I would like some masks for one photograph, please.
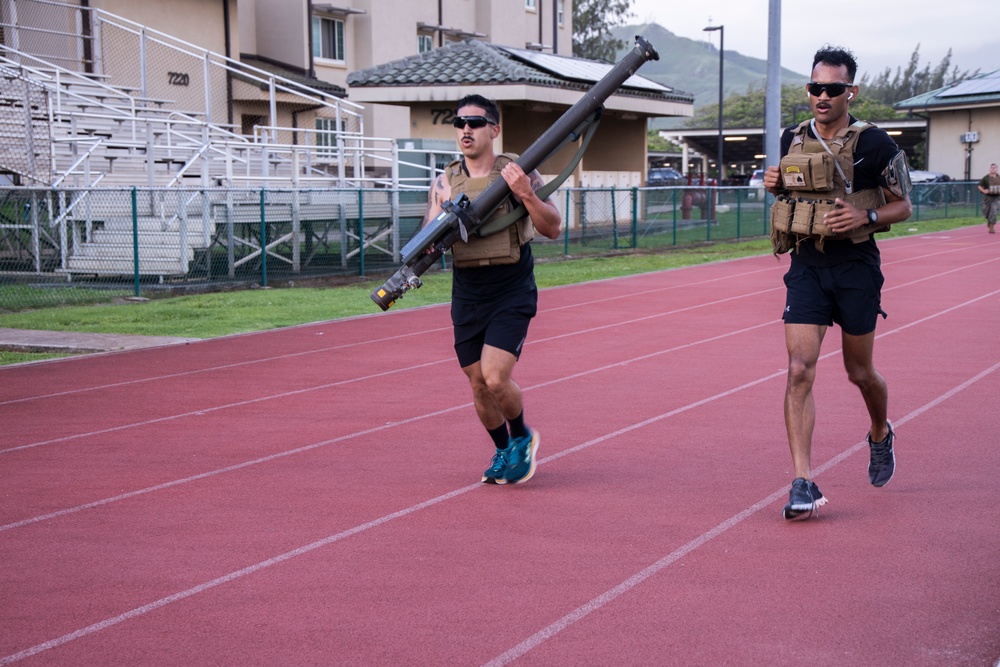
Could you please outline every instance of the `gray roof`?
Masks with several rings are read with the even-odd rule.
[[[304,74],[291,68],[273,62],[252,57],[245,56],[241,58],[241,63],[281,77],[323,93],[328,93],[331,97],[345,98],[347,93],[344,88],[333,83],[324,81]],[[266,89],[266,85],[257,80],[242,76],[237,73],[235,77]]]
[[[892,106],[896,109],[902,111],[915,111],[946,108],[966,108],[970,106],[991,105],[1000,105],[1000,69],[992,72],[980,74],[958,82],[900,101]]]
[[[423,86],[523,84],[583,91],[589,90],[593,85],[593,80],[585,80],[547,70],[517,55],[518,49],[510,49],[474,39],[468,39],[413,56],[363,70],[352,72],[348,77],[348,85],[353,88],[368,87],[406,87]],[[624,86],[615,94],[665,101],[693,103],[693,95],[660,86],[661,90]],[[570,64],[593,65],[593,61],[559,56],[551,56]]]

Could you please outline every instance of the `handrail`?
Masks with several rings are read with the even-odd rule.
[[[185,173],[211,146],[211,142],[202,145],[186,162],[178,171],[176,175],[164,186],[168,189],[173,188]]]
[[[58,66],[29,54],[4,45],[0,43],[0,62],[6,63],[8,67],[29,71],[33,76],[32,80],[40,85],[55,84],[55,93],[58,97],[65,96],[86,102],[90,105],[100,106],[112,112],[125,118],[135,118],[135,100],[126,92],[70,70]],[[130,107],[129,113],[119,107],[110,106],[92,98],[77,94],[69,90],[63,91],[59,86],[59,79],[64,76],[89,86],[97,86],[109,92],[109,97],[123,98],[128,99]],[[44,65],[44,68],[33,67],[8,57],[3,53],[10,53]],[[49,70],[55,71],[56,77],[54,82]]]
[[[201,126],[208,126],[209,130],[239,142],[250,143],[250,141],[243,135],[235,133],[221,125],[196,119],[183,112],[176,111],[172,111],[164,122],[169,124],[178,122],[172,118],[176,115],[189,122],[179,124],[195,124]]]
[[[79,203],[83,201],[91,195],[94,191],[92,188],[105,178],[103,173],[98,175],[94,182],[86,188],[77,188],[83,192],[76,198],[72,202],[57,218],[50,220],[49,227],[51,228],[61,224],[73,211]],[[51,219],[51,210],[50,217]]]
[[[53,187],[58,187],[64,179],[74,172],[77,167],[90,157],[90,156],[103,142],[103,140],[96,140],[85,153],[81,156],[68,168],[64,171],[63,175],[56,179],[51,185]]]
[[[171,224],[179,219],[181,215],[181,211],[187,207],[199,194],[203,194],[203,191],[196,190],[189,193],[189,197],[177,206],[177,210],[169,220],[164,220],[166,203],[165,198],[166,192],[160,192],[160,212],[161,230],[167,230]]]
[[[190,171],[191,161],[211,157],[212,174],[220,163],[214,158],[233,145],[251,146],[251,138],[238,134],[238,128],[214,122],[207,87],[209,81],[223,72],[251,85],[260,86],[271,99],[271,117],[275,119],[274,101],[279,94],[307,97],[318,106],[317,115],[336,120],[337,137],[349,138],[346,152],[340,140],[327,147],[310,147],[300,167],[294,170],[318,179],[337,181],[337,175],[325,174],[312,168],[313,163],[321,164],[331,159],[356,163],[356,171],[363,176],[362,153],[354,144],[355,137],[362,138],[364,107],[309,85],[219,54],[98,8],[67,6],[73,12],[87,12],[94,27],[93,34],[99,52],[102,31],[110,35],[122,30],[121,36],[131,43],[133,35],[145,44],[168,49],[179,58],[195,57],[204,61],[206,82],[206,106],[194,99],[193,110],[185,111],[145,106],[142,101],[150,91],[116,87],[100,80],[101,75],[69,70],[8,46],[0,45],[0,68],[10,69],[26,79],[35,81],[54,98],[55,118],[70,122],[65,127],[75,131],[77,118],[88,118],[83,127],[88,136],[111,134],[111,139],[87,150],[91,157],[108,153],[108,165],[131,167],[143,157],[143,145],[135,142],[144,141],[148,174],[155,154],[174,160],[171,150],[184,157],[193,147],[198,149],[181,171]],[[279,172],[287,172],[285,161],[290,150],[300,151],[302,146],[290,148],[268,141],[267,150]],[[314,137],[316,131],[305,128],[278,127],[274,122],[271,141],[281,132],[306,132]],[[235,154],[247,166],[246,177],[251,178],[250,164],[262,157],[255,153]],[[67,174],[80,165],[78,161],[68,170],[58,167],[60,185],[65,184]],[[76,156],[60,152],[59,161],[77,160]],[[73,82],[87,83],[87,90],[65,85]],[[172,176],[168,187],[176,187],[180,178]],[[139,149],[121,154],[126,145]],[[214,145],[207,149],[201,146],[206,140]],[[93,62],[100,68],[101,58],[99,54]],[[60,137],[52,137],[53,145],[60,142]],[[145,66],[143,62],[143,83],[145,87]],[[163,137],[166,146],[155,137]],[[131,127],[131,144],[127,138]],[[151,118],[146,112],[156,112]],[[53,6],[64,6],[52,1]]]
[[[304,93],[316,98],[319,103],[332,108],[341,108],[351,114],[360,117],[364,107],[338,97],[337,104],[329,104],[323,100],[331,96],[329,92],[325,92],[252,66],[190,43],[173,36],[148,27],[98,8],[88,8],[97,15],[97,20],[105,21],[138,36],[156,36],[155,42],[176,50],[189,56],[201,59],[215,59],[214,64],[228,71],[257,80],[261,83],[273,83],[284,92],[299,94]]]

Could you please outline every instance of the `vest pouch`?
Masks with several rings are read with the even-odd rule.
[[[992,196],[996,196],[1000,195],[1000,185],[991,185],[988,187],[989,195]]]
[[[784,195],[779,195],[772,206],[770,213],[770,221],[772,230],[778,231],[786,233],[790,232],[795,208],[796,204],[795,200]]]
[[[520,259],[521,249],[518,236],[517,225],[512,225],[505,230],[485,237],[480,237],[474,234],[470,236],[468,242],[457,241],[451,248],[453,255],[455,268],[474,268],[495,265],[504,265],[517,263]]]
[[[495,265],[517,264],[521,257],[521,247],[533,238],[533,227],[529,218],[525,216],[504,229],[484,236],[474,233],[469,236],[468,242],[457,241],[451,248],[455,268],[474,268]],[[500,172],[505,165],[515,160],[517,155],[505,153],[497,156],[489,176],[472,178],[462,167],[461,160],[453,161],[446,166],[445,172],[454,192],[462,192],[472,200],[485,191],[490,184],[501,177]],[[515,209],[510,197],[505,197],[499,208],[483,223],[487,226]]]
[[[796,202],[790,231],[795,234],[803,235],[807,236],[813,233],[812,229],[815,210],[815,203],[806,199],[801,199]]]
[[[791,191],[827,192],[834,189],[834,157],[828,153],[791,153],[782,158],[779,164],[780,172],[784,188]]]
[[[790,251],[795,245],[795,239],[789,232],[792,223],[795,201],[784,195],[779,195],[772,207],[770,213],[770,220],[771,228],[770,237],[773,253],[777,255]]]
[[[819,200],[814,203],[814,209],[812,223],[812,234],[827,237],[837,237],[826,225],[824,219],[824,215],[828,212],[835,210],[837,204],[832,200]]]

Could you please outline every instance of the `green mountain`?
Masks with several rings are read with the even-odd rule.
[[[660,55],[660,60],[645,63],[637,74],[669,87],[693,94],[695,109],[718,102],[719,53],[717,48],[704,42],[678,36],[656,23],[649,24],[618,26],[610,30],[614,37],[625,41],[626,47],[618,55],[619,59],[633,47],[635,35],[642,36],[650,42]],[[743,94],[752,86],[761,89],[765,88],[767,75],[767,61],[745,56],[726,48],[723,58],[724,62],[723,89],[725,98],[734,93]],[[809,80],[809,76],[781,68],[782,84],[806,84]],[[676,123],[676,119],[658,119],[653,126],[658,127],[663,123],[671,122]]]

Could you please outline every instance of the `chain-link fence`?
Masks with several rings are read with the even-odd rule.
[[[566,222],[563,236],[556,241],[535,237],[535,256],[584,256],[622,250],[646,250],[718,241],[732,241],[769,236],[769,211],[774,198],[761,188],[741,187],[679,187],[658,188],[602,189],[570,189],[558,191],[553,197]],[[974,183],[968,182],[916,183],[910,197],[913,203],[912,222],[979,215],[980,196]]]
[[[47,91],[17,70],[0,64],[0,168],[4,172],[3,177],[12,183],[24,178],[26,182],[33,181],[52,182],[51,159],[51,140]]]
[[[0,188],[0,310],[103,299],[125,295],[139,296],[181,286],[267,285],[269,281],[323,275],[357,275],[388,270],[398,263],[401,235],[413,236],[426,208],[426,192],[377,189],[330,190],[226,189],[47,189]]]
[[[594,189],[574,189],[559,191],[555,200],[563,215],[565,232],[560,242],[562,254],[575,256],[619,250],[651,249],[717,240],[735,240],[769,234],[764,199],[749,199],[750,190],[745,188],[668,187],[664,188]]]
[[[11,310],[72,303],[104,301],[122,296],[151,296],[180,289],[221,289],[232,286],[265,285],[313,277],[380,275],[398,269],[401,247],[417,232],[426,209],[426,191],[380,189],[189,189],[167,188],[79,189],[37,189],[0,187],[0,310]],[[615,189],[562,189],[551,197],[563,216],[563,235],[553,241],[536,235],[533,252],[539,257],[575,257],[766,237],[771,197],[758,188],[667,187]],[[974,182],[918,183],[911,194],[914,221],[979,215],[981,201]],[[447,269],[451,260],[447,256],[440,265]]]

